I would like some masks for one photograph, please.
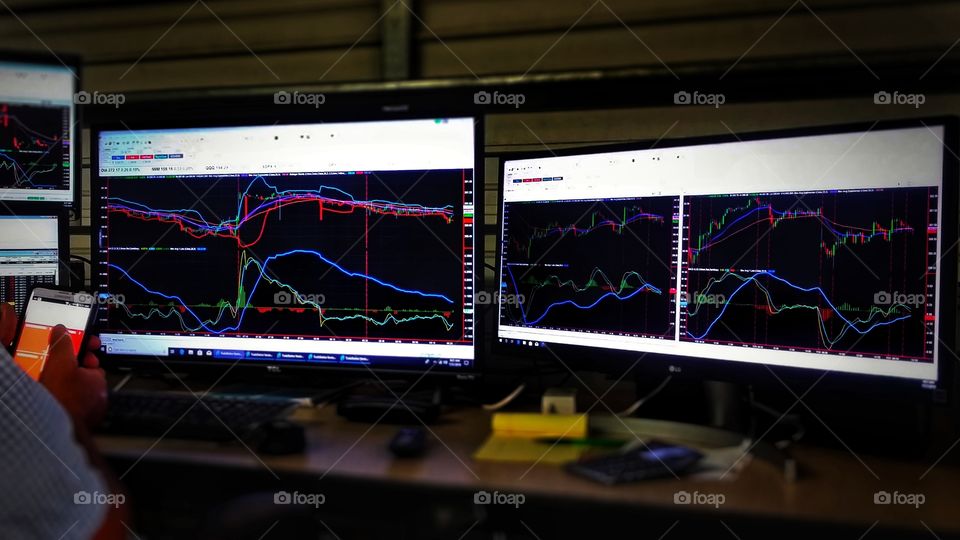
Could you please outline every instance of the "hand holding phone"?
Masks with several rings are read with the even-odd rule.
[[[97,337],[89,335],[95,311],[95,301],[91,295],[47,288],[36,288],[30,293],[15,343],[14,361],[29,375],[40,382],[58,401],[71,416],[76,426],[91,428],[100,422],[106,409],[107,392],[105,375],[96,357],[87,351],[99,349],[101,343]],[[2,332],[11,319],[9,309],[4,308],[4,317],[0,324],[0,338],[7,338]]]
[[[38,287],[33,289],[29,295],[15,344],[14,361],[33,379],[40,380],[52,347],[51,340],[55,326],[62,325],[66,330],[62,336],[58,335],[58,339],[68,339],[75,358],[82,358],[86,348],[86,337],[92,323],[96,305],[92,296],[85,293],[75,293],[63,290]]]
[[[107,388],[105,375],[96,357],[90,352],[83,354],[78,362],[73,350],[73,341],[65,327],[57,326],[52,330],[48,358],[41,374],[40,381],[67,411],[74,420],[75,425],[81,425],[91,429],[98,425],[105,415],[107,403]],[[88,350],[97,350],[100,345],[99,338],[91,335],[88,339]]]

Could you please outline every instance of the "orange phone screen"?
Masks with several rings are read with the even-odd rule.
[[[48,355],[50,337],[53,326],[25,323],[14,358],[15,362],[34,379],[38,380]],[[68,329],[68,334],[73,342],[74,354],[79,353],[83,335],[83,330]]]
[[[28,301],[23,325],[14,355],[14,360],[31,378],[38,380],[48,357],[50,345],[50,336],[54,327],[59,324],[64,325],[72,342],[74,353],[78,354],[83,340],[85,328],[91,307],[73,303],[63,303],[33,294]]]

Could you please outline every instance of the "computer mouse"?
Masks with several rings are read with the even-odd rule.
[[[402,458],[410,458],[419,457],[426,453],[427,441],[426,431],[422,428],[400,428],[397,433],[390,442],[389,449],[396,456]]]
[[[286,420],[278,420],[265,424],[262,428],[262,438],[258,448],[259,453],[271,455],[287,455],[303,453],[306,446],[305,430],[303,426]]]

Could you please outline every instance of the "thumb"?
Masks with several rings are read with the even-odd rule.
[[[62,325],[58,325],[52,329],[50,336],[48,356],[49,359],[70,359],[75,361],[75,357],[72,340],[66,328]]]

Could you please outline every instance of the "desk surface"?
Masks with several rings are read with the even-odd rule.
[[[478,462],[470,457],[489,435],[490,414],[477,409],[454,410],[431,428],[434,435],[428,455],[420,460],[396,460],[386,448],[397,427],[347,422],[335,415],[332,407],[317,411],[301,411],[296,418],[307,423],[308,452],[294,456],[260,456],[240,445],[227,446],[179,440],[102,436],[97,439],[107,456],[139,462],[185,463],[261,469],[280,475],[352,478],[452,488],[472,492],[482,489],[605,503],[678,511],[672,497],[678,491],[724,494],[726,500],[716,513],[863,526],[864,531],[878,522],[884,526],[955,533],[960,531],[959,511],[960,469],[941,463],[927,473],[932,463],[907,463],[809,446],[796,448],[794,454],[805,473],[795,484],[786,483],[777,469],[765,461],[752,460],[735,479],[719,481],[672,479],[608,487],[571,476],[555,465]],[[920,506],[874,504],[874,493],[878,491],[924,494],[925,502]]]

